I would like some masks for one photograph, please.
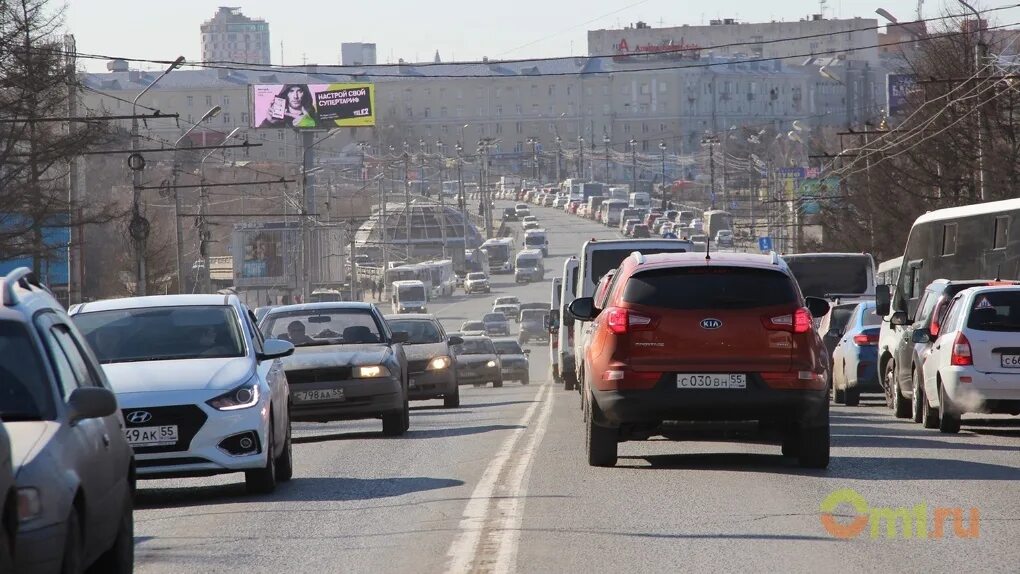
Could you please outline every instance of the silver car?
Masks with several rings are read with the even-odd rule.
[[[134,556],[132,497],[135,479],[134,455],[125,438],[117,400],[94,354],[58,302],[33,277],[27,268],[20,268],[0,280],[0,415],[12,447],[12,465],[17,487],[18,530],[15,546],[15,568],[3,572],[80,572],[91,566],[99,572],[131,572]],[[11,532],[11,514],[4,514],[4,529]]]

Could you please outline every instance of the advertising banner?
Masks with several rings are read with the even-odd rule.
[[[287,288],[296,288],[300,269],[300,231],[298,223],[265,223],[252,225],[236,225],[233,234],[233,257],[235,285],[240,288],[268,287]]]
[[[251,128],[329,129],[335,127],[362,127],[375,125],[374,85],[366,83],[336,83],[332,84],[263,84],[251,86]]]
[[[888,74],[886,83],[887,93],[887,112],[890,117],[894,117],[903,114],[907,111],[909,103],[909,96],[918,89],[915,76],[911,74]]]

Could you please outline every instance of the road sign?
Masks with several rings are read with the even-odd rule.
[[[766,236],[758,238],[758,243],[760,251],[765,252],[771,251],[773,246],[771,237]]]

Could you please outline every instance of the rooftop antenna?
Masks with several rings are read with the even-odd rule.
[[[998,265],[997,263],[997,269],[995,277],[995,281],[997,282],[1001,280],[1000,278],[1001,276],[1001,261]]]
[[[710,262],[711,258],[710,253],[711,241],[711,237],[710,235],[706,235],[706,251],[705,260]]]

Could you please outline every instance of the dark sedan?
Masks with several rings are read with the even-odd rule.
[[[295,346],[295,353],[283,360],[292,399],[291,420],[321,422],[375,418],[381,418],[384,436],[400,436],[409,428],[409,402],[406,358],[402,343],[406,341],[407,333],[392,331],[377,308],[372,304],[353,302],[331,302],[277,307],[270,311],[259,325],[265,337],[287,340]]]
[[[523,349],[518,342],[512,339],[493,339],[493,345],[501,363],[501,373],[503,381],[518,381],[525,386],[530,383],[530,362],[528,357],[530,350]]]
[[[458,384],[472,384],[479,386],[492,383],[494,387],[501,387],[503,382],[499,357],[490,338],[482,336],[464,336],[461,344],[452,347],[455,355]]]
[[[425,314],[386,315],[390,329],[395,332],[406,332],[408,336],[404,349],[407,360],[409,383],[409,396],[411,400],[425,400],[442,398],[446,408],[459,408],[460,401],[451,345],[459,344],[463,340],[460,336],[449,337],[438,320],[434,316]]]

